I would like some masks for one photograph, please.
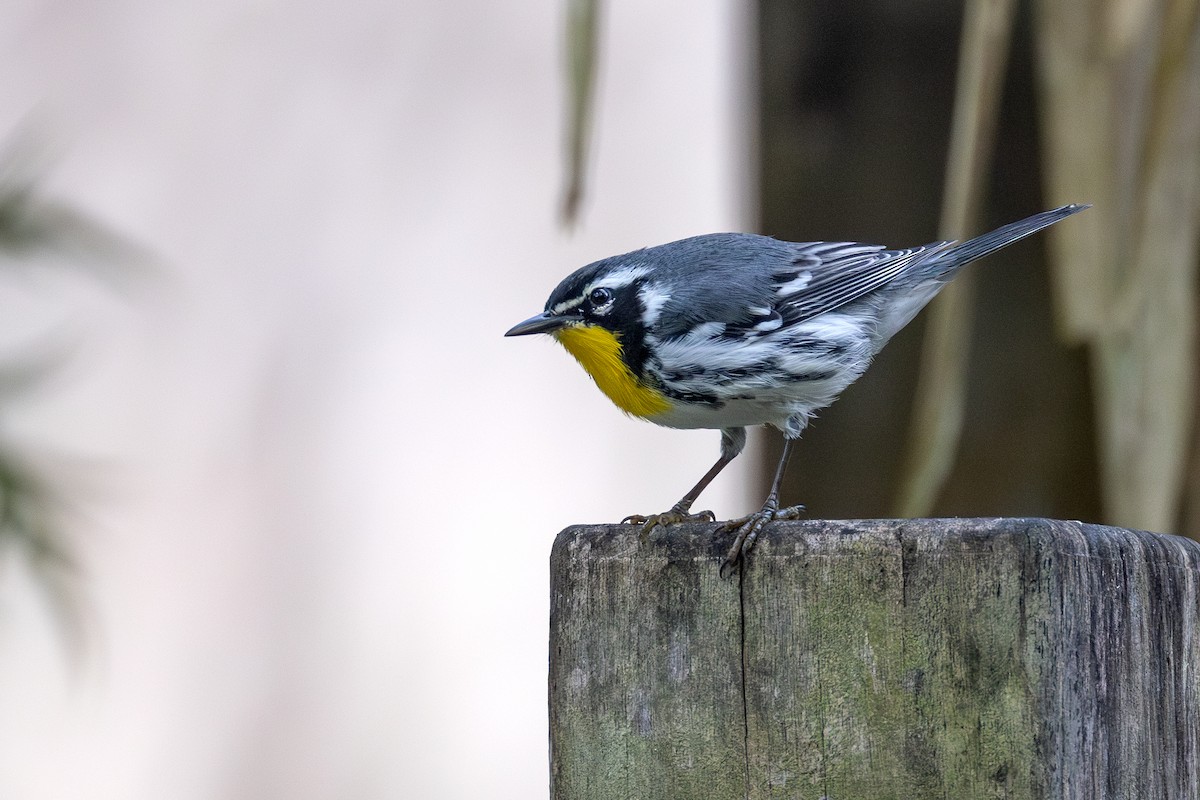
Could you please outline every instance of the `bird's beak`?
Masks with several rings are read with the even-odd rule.
[[[545,312],[528,319],[514,326],[503,335],[507,337],[543,333],[549,333],[572,323],[580,321],[581,317],[577,314],[570,313],[555,315],[549,312]]]

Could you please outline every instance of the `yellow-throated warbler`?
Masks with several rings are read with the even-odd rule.
[[[714,478],[745,447],[745,426],[765,424],[782,430],[785,445],[767,499],[759,511],[725,524],[737,533],[722,568],[723,575],[750,549],[763,526],[773,519],[796,519],[803,507],[779,508],[778,494],[793,441],[800,436],[814,412],[829,405],[865,371],[874,355],[966,265],[1090,206],[1072,204],[1029,217],[963,243],[941,242],[893,251],[879,245],[839,242],[791,243],[753,234],[725,233],[698,236],[597,261],[572,273],[555,288],[541,313],[511,328],[505,336],[549,333],[577,359],[603,392],[624,412],[667,427],[720,429],[720,458],[684,497],[665,513],[626,518],[652,527],[684,521],[714,521],[712,512],[691,513],[691,506]]]

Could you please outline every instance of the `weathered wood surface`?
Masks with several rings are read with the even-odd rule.
[[[775,798],[850,800],[949,798],[1171,799],[1200,798],[1200,544],[1179,538],[1078,523],[1032,519],[939,520],[776,523],[768,529],[740,574],[721,581],[717,568],[729,542],[707,525],[675,526],[644,539],[635,526],[575,526],[558,535],[551,561],[550,723],[552,796],[555,800]]]

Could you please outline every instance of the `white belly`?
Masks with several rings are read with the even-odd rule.
[[[771,425],[782,430],[786,428],[787,420],[796,414],[810,412],[803,404],[782,405],[776,402],[767,402],[756,400],[732,400],[719,407],[695,403],[675,403],[671,409],[665,413],[648,418],[652,422],[667,427],[681,429],[716,429],[762,425]]]

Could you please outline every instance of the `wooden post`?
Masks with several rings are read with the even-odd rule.
[[[674,526],[644,539],[636,526],[580,526],[560,533],[551,558],[550,727],[553,800],[779,798],[829,800],[1019,798],[1192,800],[1200,795],[1200,544],[1175,537],[1042,518],[777,523],[769,527],[740,574],[723,581],[717,571],[729,539],[709,525]]]

